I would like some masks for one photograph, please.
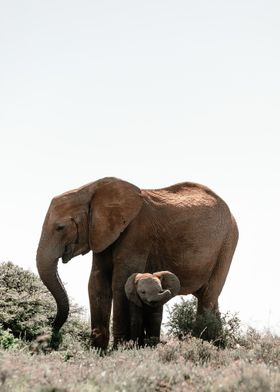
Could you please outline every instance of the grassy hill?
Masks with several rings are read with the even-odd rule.
[[[238,317],[222,316],[224,331],[222,339],[224,348],[219,348],[213,344],[191,336],[192,323],[194,316],[194,302],[180,302],[171,312],[169,324],[171,335],[165,338],[166,342],[160,344],[155,348],[148,347],[141,349],[125,347],[102,356],[96,351],[89,349],[89,326],[81,317],[81,311],[76,305],[72,305],[71,317],[63,329],[63,341],[56,352],[49,347],[50,321],[55,311],[53,300],[39,280],[35,275],[10,263],[1,263],[0,271],[0,392],[23,392],[27,391],[42,392],[109,392],[113,391],[132,392],[204,391],[211,392],[257,392],[280,391],[280,337],[269,334],[261,334],[252,329],[241,333]]]
[[[165,344],[160,344],[157,348],[131,349],[114,351],[103,357],[94,351],[67,350],[52,352],[48,354],[33,354],[25,349],[0,350],[0,390],[10,392],[30,391],[51,392],[85,392],[94,391],[98,392],[125,391],[129,392],[158,391],[203,391],[212,392],[220,391],[257,392],[280,391],[280,338],[268,335],[260,336],[255,334],[246,338],[247,345],[229,349],[219,349],[210,343],[194,338],[190,338],[185,341],[171,339]]]

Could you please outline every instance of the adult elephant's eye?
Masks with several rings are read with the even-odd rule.
[[[58,224],[56,228],[56,231],[62,231],[65,227],[65,225],[63,224]]]
[[[140,292],[143,294],[145,294],[145,291],[143,290]]]

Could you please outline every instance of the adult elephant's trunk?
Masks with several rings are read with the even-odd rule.
[[[37,259],[36,257],[38,271],[41,279],[53,296],[56,302],[57,306],[57,313],[52,325],[54,330],[58,332],[67,319],[69,312],[69,300],[65,289],[59,277],[57,269],[58,259],[53,259],[48,257],[44,254],[44,250],[39,247],[37,253]]]

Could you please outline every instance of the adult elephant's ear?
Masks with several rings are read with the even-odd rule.
[[[89,226],[89,240],[91,248],[95,254],[104,250],[116,240],[129,224],[138,214],[142,206],[143,201],[140,189],[130,183],[116,179],[113,180],[98,187],[90,203]]]
[[[169,289],[173,297],[179,294],[180,288],[180,282],[177,276],[169,271],[162,271],[154,273],[153,274],[153,275],[160,279],[162,287],[165,290]]]
[[[127,280],[125,286],[125,292],[128,299],[128,300],[132,302],[139,307],[142,307],[142,303],[137,293],[137,276],[141,274],[135,273],[134,272]]]

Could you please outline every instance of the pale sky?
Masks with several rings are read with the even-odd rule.
[[[23,267],[36,271],[35,260],[36,250],[44,217],[52,197],[105,176],[117,176],[142,188],[157,188],[183,181],[195,181],[209,186],[227,202],[237,220],[240,232],[239,244],[220,301],[222,311],[237,311],[243,323],[280,332],[279,282],[280,162],[280,2],[267,0],[217,1],[200,0],[84,1],[2,0],[0,4],[0,125],[1,129],[0,160],[1,173],[0,206],[0,261],[10,260]],[[61,276],[70,295],[80,304],[88,306],[87,283],[92,257],[88,254],[59,267]]]

